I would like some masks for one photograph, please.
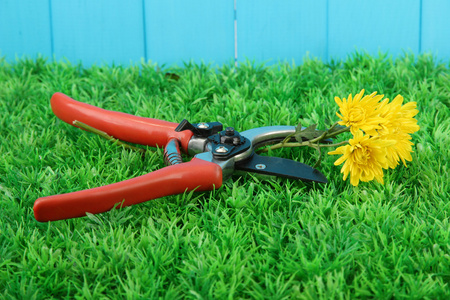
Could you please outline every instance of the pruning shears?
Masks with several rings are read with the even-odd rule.
[[[231,127],[224,128],[220,122],[204,122],[192,124],[186,120],[176,123],[150,118],[141,117],[120,112],[106,110],[86,103],[79,102],[61,93],[55,93],[51,99],[51,106],[55,115],[63,121],[76,127],[76,121],[81,122],[123,141],[154,147],[164,147],[164,158],[167,166],[142,176],[95,188],[39,198],[34,202],[34,217],[41,222],[59,220],[85,216],[88,213],[95,214],[109,211],[118,203],[122,203],[121,207],[137,204],[146,201],[190,191],[209,191],[217,188],[237,170],[278,176],[305,181],[327,183],[326,177],[317,170],[305,164],[288,159],[257,155],[254,149],[282,141],[295,132],[296,126],[271,126],[255,128],[239,132]],[[189,162],[182,162],[181,151],[193,157]]]

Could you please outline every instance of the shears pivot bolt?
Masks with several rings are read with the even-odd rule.
[[[215,152],[220,153],[227,153],[229,151],[228,148],[227,148],[223,146],[220,146],[216,148],[215,151]]]

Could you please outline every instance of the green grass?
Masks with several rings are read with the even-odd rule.
[[[406,55],[395,60],[384,56],[374,57],[355,53],[348,60],[325,63],[309,59],[299,66],[282,64],[271,67],[244,62],[236,71],[230,64],[216,69],[207,66],[188,64],[183,67],[159,71],[151,64],[128,67],[92,67],[86,69],[79,65],[22,59],[12,64],[0,61],[0,299],[77,298],[81,299],[206,298],[226,299],[239,298],[274,299],[410,298],[448,299],[450,295],[450,195],[448,186],[450,150],[450,71],[448,65],[436,61],[431,57]],[[368,92],[377,91],[391,99],[398,94],[418,103],[420,131],[414,134],[415,151],[407,169],[402,166],[385,174],[385,184],[363,183],[357,189],[342,180],[339,167],[332,166],[336,157],[326,156],[319,169],[330,179],[329,184],[312,186],[292,180],[280,179],[263,180],[251,175],[232,178],[216,191],[173,196],[94,216],[39,224],[33,217],[32,205],[38,197],[90,188],[131,178],[164,167],[161,149],[151,152],[143,159],[136,153],[124,150],[92,134],[79,130],[60,121],[50,112],[49,99],[54,92],[63,92],[78,100],[112,110],[176,122],[186,118],[192,122],[217,121],[240,130],[269,125],[319,124],[322,129],[336,121],[334,96],[344,97],[363,88]],[[271,154],[313,164],[317,154],[311,149],[285,149]],[[179,81],[164,77],[166,70],[180,75]]]

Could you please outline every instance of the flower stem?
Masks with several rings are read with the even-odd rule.
[[[284,142],[286,143],[281,142],[283,143],[278,143],[260,150],[258,150],[258,153],[264,153],[269,151],[270,150],[274,150],[282,148],[289,148],[306,146],[310,146],[311,143],[307,142],[301,142],[303,143],[295,142],[290,142],[292,143]]]
[[[332,144],[321,144],[317,145],[321,148],[330,147],[336,147],[345,145],[349,143],[349,141],[343,141],[338,143]]]
[[[340,146],[349,142],[346,141],[334,144],[318,144],[322,141],[328,139],[333,138],[343,133],[350,131],[350,127],[345,127],[339,130],[331,131],[339,124],[336,122],[327,130],[320,136],[310,140],[301,142],[287,142],[295,135],[293,134],[286,138],[280,143],[275,144],[269,147],[259,150],[258,153],[262,153],[267,152],[270,150],[274,150],[282,148],[287,148],[307,146],[318,149],[325,147],[331,147]]]

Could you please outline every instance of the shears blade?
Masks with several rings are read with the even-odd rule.
[[[235,163],[235,169],[238,170],[263,174],[268,175],[272,175],[305,181],[328,183],[327,179],[320,171],[305,164],[288,159],[276,157],[262,156],[254,153],[250,158]]]

